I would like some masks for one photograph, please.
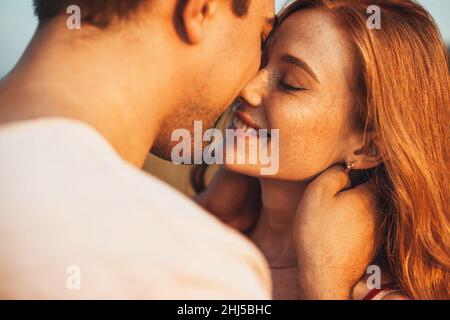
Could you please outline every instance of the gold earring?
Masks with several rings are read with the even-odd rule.
[[[353,170],[354,166],[356,162],[357,161],[349,161],[351,162],[346,162],[346,167],[345,169],[348,173]]]

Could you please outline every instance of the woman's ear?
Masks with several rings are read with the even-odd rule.
[[[357,145],[353,148],[352,153],[347,157],[346,161],[349,163],[353,162],[354,164],[353,168],[357,170],[361,170],[370,169],[376,167],[382,163],[383,159],[379,149],[377,141],[373,132],[367,132],[364,140],[361,134],[359,146]]]
[[[217,5],[216,0],[185,0],[185,4],[182,13],[182,18],[187,39],[191,44],[197,44],[201,42],[204,38],[206,31],[206,27],[210,19],[215,13],[217,9]]]

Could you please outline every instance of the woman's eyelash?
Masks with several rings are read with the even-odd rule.
[[[295,87],[288,84],[281,80],[278,81],[278,86],[281,90],[291,92],[305,91],[307,89],[300,87]]]

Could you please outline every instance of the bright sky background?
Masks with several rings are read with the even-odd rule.
[[[33,15],[32,0],[0,0],[0,78],[4,76],[16,63],[34,32],[37,24],[36,18]],[[450,44],[450,0],[419,0],[431,13],[437,22],[446,41]],[[278,10],[284,4],[286,0],[276,0]]]

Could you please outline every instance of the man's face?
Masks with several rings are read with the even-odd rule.
[[[218,1],[214,19],[209,23],[202,43],[187,49],[184,63],[190,65],[189,75],[185,75],[186,83],[182,88],[177,88],[181,94],[180,104],[170,116],[166,118],[152,149],[152,153],[169,161],[172,149],[178,142],[171,142],[171,135],[175,129],[186,129],[190,131],[193,138],[194,126],[194,121],[202,121],[203,131],[213,127],[219,117],[232,103],[246,83],[250,81],[259,70],[261,59],[261,43],[267,38],[273,27],[275,12],[274,0],[250,0],[250,5],[246,16],[239,17],[232,11],[231,0]]]

